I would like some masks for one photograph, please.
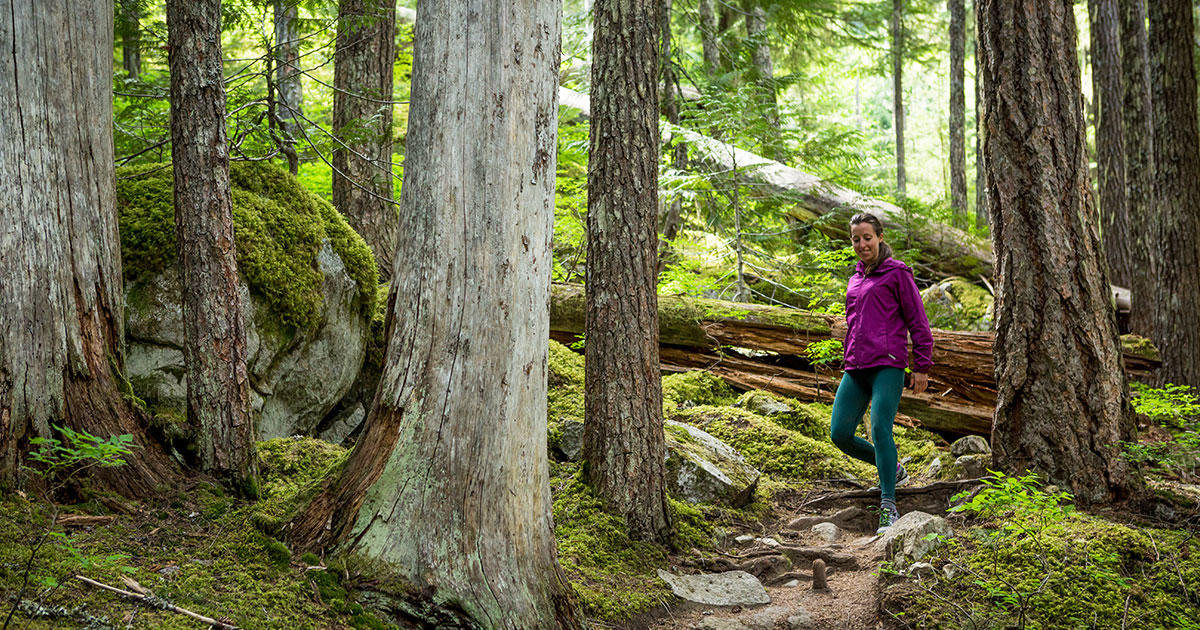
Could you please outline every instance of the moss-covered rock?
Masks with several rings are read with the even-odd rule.
[[[584,357],[552,339],[549,343],[548,374],[548,441],[550,449],[564,455],[562,448],[563,433],[567,423],[582,424],[584,417]],[[573,447],[567,450],[578,451]]]
[[[728,384],[718,376],[702,371],[690,371],[665,376],[662,380],[662,388],[664,407],[668,412],[680,408],[685,408],[700,405],[722,405],[731,404],[735,398],[735,394]]]
[[[740,396],[734,406],[741,407],[765,417],[783,428],[800,433],[817,441],[829,441],[831,419],[829,405],[817,404],[804,404],[767,391],[753,390]]]
[[[236,163],[231,166],[234,223],[238,266],[243,281],[242,303],[247,333],[247,353],[254,409],[259,412],[259,435],[269,437],[311,432],[351,386],[363,363],[371,322],[377,310],[377,272],[369,248],[328,203],[305,190],[286,172],[264,163]],[[183,343],[181,289],[177,270],[171,169],[157,164],[123,169],[118,173],[118,203],[124,266],[129,347],[126,365],[130,380],[149,406],[184,415],[186,387],[181,349]]]
[[[939,328],[966,330],[988,330],[991,324],[994,299],[988,291],[963,278],[955,277],[943,281],[924,290],[922,296],[926,312],[932,326]]]

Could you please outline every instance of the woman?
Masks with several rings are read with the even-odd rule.
[[[852,242],[859,261],[849,282],[846,297],[846,316],[847,332],[844,345],[844,374],[833,404],[831,424],[831,440],[845,453],[857,459],[876,465],[880,477],[881,501],[879,534],[900,518],[895,499],[895,487],[907,481],[907,473],[897,460],[897,451],[893,438],[893,424],[905,382],[908,353],[907,340],[911,334],[915,359],[911,381],[913,393],[923,393],[928,385],[927,375],[932,365],[932,334],[912,272],[905,264],[892,257],[890,248],[883,240],[883,224],[872,214],[858,213],[850,221]],[[871,443],[854,435],[869,403],[871,411]]]

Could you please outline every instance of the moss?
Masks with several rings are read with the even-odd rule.
[[[286,524],[299,508],[303,506],[317,492],[324,480],[336,475],[349,457],[349,450],[315,438],[279,438],[256,444],[260,461],[261,500],[251,510],[251,520],[263,531],[272,535]]]
[[[327,239],[358,286],[365,315],[373,313],[379,276],[369,248],[329,203],[304,189],[289,173],[266,163],[238,163],[231,164],[230,174],[238,271],[253,290],[264,297],[283,326],[310,331],[320,324],[322,274],[316,261],[323,239]],[[165,270],[177,259],[171,169],[162,165],[143,165],[118,169],[117,197],[124,275],[129,282]]]
[[[604,511],[601,499],[579,478],[577,464],[552,464],[551,469],[551,486],[554,490],[553,511],[559,559],[576,595],[588,615],[605,620],[626,620],[657,605],[661,600],[671,597],[670,592],[656,574],[656,569],[668,567],[666,551],[657,545],[630,540],[622,519]]]
[[[875,477],[874,468],[844,455],[830,442],[816,440],[800,433],[783,428],[755,413],[742,409],[711,406],[700,406],[674,412],[671,419],[697,426],[738,450],[750,463],[761,471],[784,480],[796,481],[852,477],[868,479]]]
[[[1120,336],[1123,352],[1139,357],[1154,360],[1160,360],[1160,355],[1158,349],[1150,339],[1132,334],[1127,334]]]
[[[814,403],[804,404],[767,391],[755,390],[741,395],[735,405],[765,416],[772,422],[786,429],[797,432],[818,441],[825,441],[829,440],[831,411],[828,405]],[[761,413],[765,409],[775,409],[775,413]]]
[[[670,517],[675,530],[673,545],[676,549],[685,551],[693,549],[700,550],[705,550],[713,548],[715,544],[713,525],[707,521],[701,509],[688,503],[668,498],[668,505]]]
[[[558,342],[551,340],[549,344],[548,385],[548,441],[551,451],[561,444],[563,425],[568,421],[582,422],[584,418],[584,357]]]
[[[263,546],[270,561],[276,568],[282,569],[287,568],[290,563],[291,557],[291,553],[287,546],[281,542],[273,539],[264,540]]]
[[[707,372],[699,371],[692,371],[665,376],[662,380],[662,388],[664,404],[667,410],[698,405],[714,405],[731,404],[734,400],[735,394],[728,384],[719,377]]]

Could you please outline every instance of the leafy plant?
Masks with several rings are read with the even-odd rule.
[[[1170,431],[1170,439],[1150,442],[1122,442],[1123,456],[1132,463],[1147,467],[1149,471],[1164,475],[1174,475],[1186,481],[1194,481],[1200,477],[1200,404],[1191,386],[1168,384],[1161,388],[1154,388],[1135,382],[1130,385],[1134,395],[1132,404],[1135,411]]]
[[[1129,386],[1133,395],[1132,406],[1137,413],[1147,416],[1150,420],[1164,427],[1184,428],[1200,418],[1200,404],[1191,386],[1183,385],[1167,384],[1160,388],[1152,388],[1142,383],[1134,382]]]

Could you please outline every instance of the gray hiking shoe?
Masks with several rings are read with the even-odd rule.
[[[877,529],[876,534],[881,535],[897,521],[899,520],[900,516],[898,510],[891,508],[881,508],[880,513],[879,527]]]
[[[909,475],[903,465],[897,463],[897,469],[895,487],[898,488],[907,484],[910,479]],[[868,491],[879,491],[881,487],[877,486],[871,486]]]

